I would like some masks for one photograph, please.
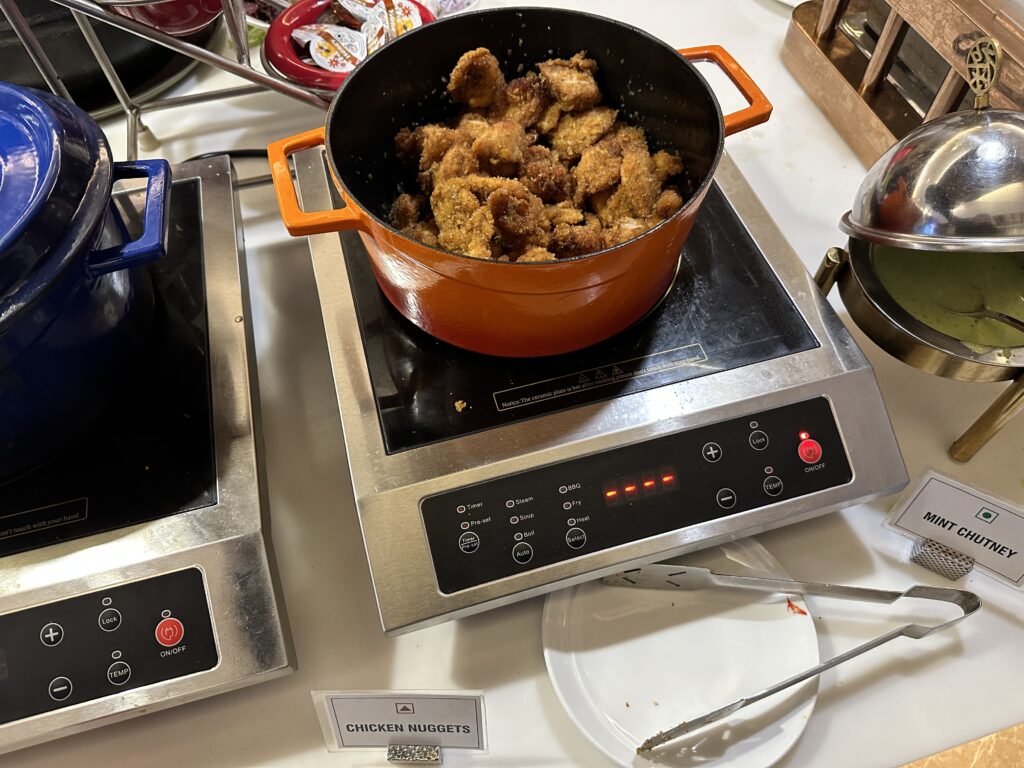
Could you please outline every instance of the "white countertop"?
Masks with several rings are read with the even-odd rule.
[[[489,754],[449,752],[445,766],[605,766],[610,764],[574,727],[554,695],[542,660],[540,634],[541,598],[392,639],[384,638],[379,627],[355,512],[307,243],[287,237],[268,186],[242,192],[263,414],[274,544],[299,665],[298,672],[280,680],[107,727],[4,757],[7,768],[70,766],[361,766],[386,765],[381,751],[327,754],[311,700],[311,689],[482,689],[491,729]],[[817,706],[801,739],[783,766],[893,766],[1024,720],[1024,623],[1021,594],[974,574],[965,583],[986,601],[981,613],[943,636],[918,642],[902,639],[823,676]],[[544,4],[583,8],[641,26],[677,47],[720,42],[753,74],[776,108],[771,122],[727,139],[728,150],[807,266],[812,272],[826,247],[843,243],[835,223],[848,206],[865,170],[778,61],[790,9],[774,0],[595,0]],[[1024,430],[1020,421],[998,436],[967,466],[956,465],[945,456],[946,447],[1004,386],[956,383],[921,373],[890,358],[852,329],[875,368],[912,478],[927,465],[1011,500],[1024,503]],[[881,500],[758,537],[796,578],[899,588],[915,583],[949,584],[928,571],[904,562],[904,540],[879,528],[891,500]],[[321,112],[269,93],[146,117],[163,144],[152,155],[177,161],[217,149],[256,147],[321,123]],[[818,600],[813,606],[823,658],[905,621],[905,617]],[[204,71],[182,87],[221,88],[233,83],[227,75]],[[727,112],[739,102],[722,77],[712,79]],[[117,157],[123,157],[123,126],[106,124]],[[258,163],[242,161],[240,175],[264,172]]]

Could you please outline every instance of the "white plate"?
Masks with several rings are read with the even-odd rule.
[[[543,639],[545,660],[554,689],[570,717],[593,744],[620,766],[687,766],[743,768],[766,768],[780,759],[798,740],[813,710],[817,692],[816,678],[739,711],[732,716],[662,747],[647,758],[636,756],[634,747],[657,732],[752,694],[818,663],[819,656],[815,626],[810,616],[793,610],[807,611],[802,599],[794,596],[790,607],[785,596],[730,590],[671,591],[614,587],[592,582],[549,595],[543,613]],[[789,578],[779,563],[756,541],[748,539],[686,556],[679,561],[710,568],[721,573]]]

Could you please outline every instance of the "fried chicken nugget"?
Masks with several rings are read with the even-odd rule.
[[[600,193],[591,197],[591,201],[603,224],[609,227],[615,227],[625,220],[650,217],[661,192],[661,187],[656,176],[654,162],[645,149],[631,144],[624,149],[620,171],[620,182],[611,194]]]
[[[525,151],[520,173],[520,180],[529,191],[546,203],[555,203],[568,199],[571,189],[571,178],[568,170],[548,148],[540,146],[530,146]]]
[[[620,179],[621,157],[621,148],[617,142],[606,138],[583,150],[578,164],[573,168],[572,175],[575,183],[574,202],[582,204],[586,196],[608,189],[618,183]]]
[[[580,157],[583,150],[599,141],[612,127],[615,121],[617,111],[607,107],[596,107],[583,112],[564,114],[560,119],[556,128],[551,135],[551,146],[561,159],[570,162]]]
[[[604,246],[602,227],[598,218],[591,214],[585,221],[584,225],[574,226],[564,223],[556,226],[549,240],[548,247],[559,259],[569,258],[586,254],[601,250]]]
[[[493,218],[474,190],[474,180],[485,177],[471,176],[443,181],[434,188],[430,200],[438,231],[438,243],[448,250],[480,258],[490,258],[492,254],[491,244],[495,233]]]
[[[419,142],[421,149],[419,160],[419,167],[421,171],[429,170],[434,164],[439,163],[450,150],[457,145],[469,146],[472,142],[469,134],[463,131],[433,124],[429,124],[416,129],[416,133],[420,133]]]
[[[489,114],[491,118],[497,120],[511,120],[527,128],[534,126],[552,105],[553,99],[545,83],[536,73],[530,72],[526,76],[515,79],[509,82],[502,98],[493,103]]]
[[[544,213],[544,206],[541,200],[529,192],[521,183],[515,182],[495,190],[487,197],[487,205],[493,217],[495,228],[504,246],[512,250],[525,250],[532,246],[544,246],[547,242],[550,225]]]
[[[662,184],[669,178],[682,173],[684,169],[684,165],[678,155],[662,150],[653,154],[652,158],[655,168],[655,173],[659,183]]]
[[[401,229],[402,233],[409,237],[426,245],[433,247],[438,246],[438,229],[435,220],[431,219],[426,221],[413,223]]]
[[[398,229],[403,230],[419,221],[427,201],[423,195],[412,195],[403,192],[396,198],[391,207],[389,219],[393,226]]]
[[[505,92],[506,84],[497,59],[485,48],[481,47],[462,55],[451,73],[448,90],[454,100],[475,109],[489,107]]]
[[[527,138],[522,125],[510,120],[502,120],[494,123],[473,142],[472,149],[482,170],[499,176],[512,177],[516,176],[523,161],[524,152],[527,147]]]
[[[577,224],[584,221],[584,212],[579,208],[574,206],[572,202],[567,200],[554,205],[549,205],[545,207],[545,215],[554,228],[561,224]]]
[[[557,260],[556,255],[547,249],[539,246],[535,246],[528,249],[513,259],[509,259],[518,262],[549,262]]]
[[[600,101],[601,95],[594,77],[597,67],[595,61],[586,57],[586,53],[582,51],[573,55],[569,60],[555,59],[538,64],[541,77],[554,97],[561,111],[566,112],[587,109],[594,106]]]

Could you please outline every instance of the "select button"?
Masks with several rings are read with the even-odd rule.
[[[129,665],[122,661],[116,661],[108,667],[107,674],[108,680],[112,685],[121,686],[128,682],[131,676],[131,669]]]
[[[566,542],[569,547],[573,549],[579,549],[585,546],[587,538],[585,531],[577,527],[572,527],[566,534]]]
[[[107,632],[112,632],[119,628],[123,617],[117,609],[107,608],[100,613],[98,619],[98,624],[101,629]]]

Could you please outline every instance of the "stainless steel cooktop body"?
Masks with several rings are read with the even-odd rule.
[[[630,361],[611,359],[606,367],[581,366],[580,384],[592,387],[594,376],[623,375],[622,391],[608,397],[409,446],[388,444],[388,419],[401,423],[402,414],[385,413],[382,402],[395,393],[381,392],[367,340],[378,322],[359,315],[365,283],[353,290],[353,266],[346,259],[365,258],[350,235],[324,234],[309,238],[359,517],[383,628],[388,634],[408,631],[544,593],[636,565],[782,526],[896,491],[908,482],[906,472],[872,369],[728,155],[715,173],[717,187],[767,265],[765,272],[812,341],[794,351],[757,362],[718,368],[699,343],[672,347],[672,360],[629,368]],[[296,172],[303,208],[316,211],[336,205],[320,150],[296,155]],[[571,382],[554,390],[522,388],[469,399],[474,407],[506,410],[537,397],[553,397],[576,388]],[[633,391],[625,383],[669,365],[703,367],[684,380]],[[731,316],[724,313],[717,321],[727,335]],[[401,442],[400,429],[389,438]]]
[[[0,557],[0,754],[276,677],[292,670],[293,660],[270,548],[254,353],[246,287],[242,234],[231,163],[226,156],[174,166],[173,206],[190,205],[197,216],[171,220],[171,241],[201,231],[201,241],[188,247],[201,256],[202,273],[194,278],[206,296],[205,306],[165,308],[164,313],[177,316],[189,310],[205,318],[200,366],[207,371],[210,425],[203,433],[212,458],[209,489],[200,501],[184,498],[181,511],[152,519],[152,511],[128,510],[140,522],[108,530],[115,523],[103,520],[108,508],[131,508],[133,503],[118,492],[125,483],[114,472],[89,486],[114,499],[109,503],[68,490],[70,501],[49,508],[67,513],[63,520],[39,509],[0,509],[0,529],[12,518],[34,520],[39,528],[66,523],[64,540]],[[138,474],[167,472],[171,487],[188,488],[187,472],[173,463],[171,467],[141,466]],[[77,525],[87,523],[102,532],[75,532]],[[0,486],[0,502],[10,502],[12,492]],[[145,400],[131,419],[146,417]],[[183,279],[180,274],[168,274],[169,283]]]

